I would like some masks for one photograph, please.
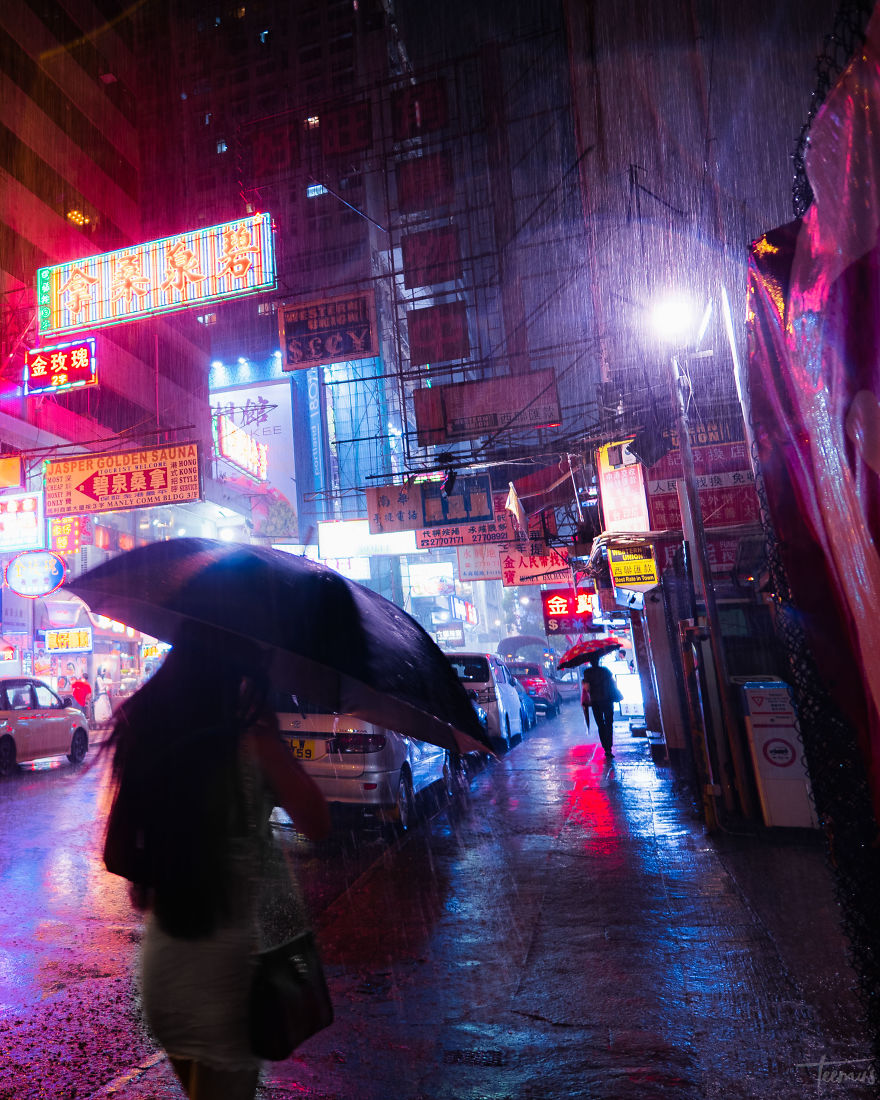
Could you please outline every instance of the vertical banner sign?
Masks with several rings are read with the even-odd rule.
[[[239,220],[179,234],[148,243],[40,269],[37,274],[38,333],[64,333],[83,328],[94,328],[275,288],[276,280],[273,231],[270,214],[256,214]]]
[[[221,458],[262,483],[266,490],[250,495],[253,529],[257,535],[288,538],[297,537],[298,521],[295,509],[296,491],[291,380],[287,377],[245,387],[229,388],[212,391],[212,418],[216,424],[227,423],[235,429],[235,434],[226,434],[226,442],[236,438],[235,454],[227,454],[221,449]]]
[[[342,297],[285,305],[278,310],[279,330],[282,353],[282,369],[287,372],[322,364],[371,358],[378,354],[378,345],[374,296],[372,292],[363,292]]]
[[[137,451],[106,454],[84,454],[46,464],[44,477],[47,516],[63,516],[120,510],[200,500],[201,486],[198,444],[194,442]]]
[[[407,311],[407,317],[411,364],[415,366],[468,357],[470,350],[467,320],[467,307],[465,302],[455,301],[426,308]]]
[[[84,337],[77,341],[25,351],[25,390],[27,395],[61,391],[97,383],[96,360],[96,342],[94,337]]]
[[[600,447],[597,452],[597,469],[605,531],[613,532],[644,532],[650,529],[647,500],[642,468],[636,459],[625,450],[631,439]]]

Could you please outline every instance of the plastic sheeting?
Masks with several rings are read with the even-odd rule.
[[[830,694],[858,732],[865,757],[876,811],[880,806],[880,479],[880,90],[880,13],[872,16],[864,46],[841,77],[813,124],[806,169],[816,199],[803,218],[766,234],[752,246],[748,310],[749,354],[746,383],[753,432],[770,512],[797,609]]]

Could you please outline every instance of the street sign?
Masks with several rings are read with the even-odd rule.
[[[50,516],[104,512],[200,500],[201,490],[198,444],[193,442],[132,452],[100,454],[85,454],[47,463],[45,474],[46,514]]]

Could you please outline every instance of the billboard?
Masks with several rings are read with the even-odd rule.
[[[98,454],[87,453],[47,463],[44,475],[47,516],[57,517],[195,501],[201,499],[201,484],[198,443],[192,442],[135,451]]]
[[[543,553],[533,554],[512,546],[499,551],[503,586],[555,584],[570,582],[573,578],[566,548],[545,548]]]
[[[470,350],[466,303],[462,301],[453,301],[418,309],[408,310],[406,315],[408,329],[410,360],[413,366],[423,365],[468,357]]]
[[[475,382],[460,383],[416,389],[413,395],[419,446],[424,447],[447,442],[474,438],[501,430],[519,430],[559,424],[561,417],[555,374],[551,368],[514,376],[506,375]]]
[[[290,378],[285,377],[247,386],[218,389],[211,394],[213,420],[221,459],[230,463],[231,467],[262,483],[266,490],[251,496],[251,515],[254,533],[264,536],[298,538],[298,519],[296,513],[296,479],[293,434],[293,419]]]
[[[273,230],[269,214],[255,214],[238,220],[178,234],[151,242],[37,270],[38,333],[64,333],[84,328],[95,328],[275,288],[276,280]]]
[[[378,354],[378,339],[375,311],[375,300],[372,292],[360,292],[342,297],[321,299],[302,303],[283,305],[278,311],[279,332],[282,354],[282,367],[284,371],[292,371],[330,363],[371,358]]]
[[[94,337],[85,337],[70,343],[29,350],[25,351],[25,391],[29,395],[60,391],[97,383],[96,360],[96,342]]]

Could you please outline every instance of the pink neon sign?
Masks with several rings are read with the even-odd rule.
[[[276,284],[273,229],[270,214],[258,214],[212,227],[178,234],[156,241],[38,270],[37,277],[38,330],[41,334],[60,333],[115,324],[157,313],[172,311],[236,296],[274,289]]]

